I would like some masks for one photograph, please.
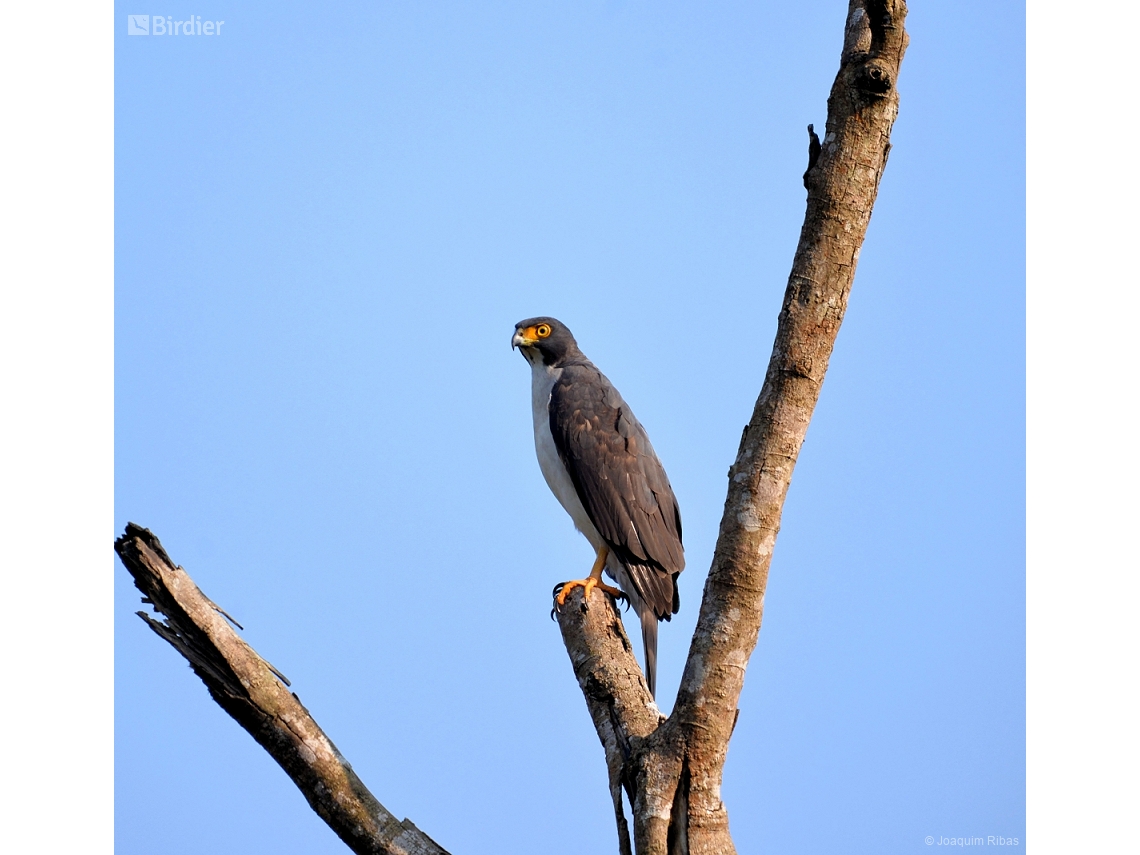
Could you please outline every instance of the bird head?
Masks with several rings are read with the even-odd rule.
[[[516,324],[512,340],[512,348],[518,347],[523,356],[532,364],[554,365],[566,357],[580,353],[574,337],[566,326],[556,319],[549,317],[537,317],[524,320]]]

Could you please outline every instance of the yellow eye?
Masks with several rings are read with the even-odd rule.
[[[551,333],[551,327],[546,324],[541,324],[537,326],[535,331],[537,336],[540,338],[544,338],[548,337]]]

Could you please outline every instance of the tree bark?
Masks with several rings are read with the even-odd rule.
[[[825,136],[821,142],[809,124],[809,164],[804,176],[807,209],[762,390],[729,473],[728,494],[698,620],[674,709],[657,727],[646,730],[656,708],[644,684],[629,677],[639,673],[627,639],[594,608],[583,613],[579,590],[558,616],[564,639],[605,753],[611,781],[623,783],[633,804],[635,851],[641,855],[722,855],[735,852],[719,788],[747,665],[757,643],[771,558],[792,473],[818,397],[846,306],[859,254],[890,148],[889,137],[898,109],[896,82],[908,39],[904,26],[906,7],[904,0],[850,0],[840,67],[830,94]],[[620,793],[613,792],[623,853],[628,851]]]
[[[213,699],[272,756],[296,784],[314,810],[353,852],[363,855],[447,855],[446,851],[407,819],[401,822],[375,799],[288,686],[288,681],[236,634],[219,607],[204,595],[182,568],[174,564],[152,532],[130,522],[114,547],[147,602],[166,619],[157,621],[141,610],[137,615],[188,660],[194,672],[204,681]]]
[[[766,583],[784,502],[846,308],[858,258],[889,151],[889,138],[898,107],[896,82],[907,43],[904,0],[850,0],[840,66],[829,97],[825,136],[820,140],[809,124],[809,163],[804,175],[807,209],[763,386],[729,473],[728,492],[718,538],[678,696],[670,717],[663,716],[650,694],[614,604],[598,591],[587,608],[578,587],[556,615],[573,668],[604,750],[621,855],[726,855],[735,851],[719,789],[746,669],[761,626]],[[399,822],[375,800],[278,674],[232,631],[218,609],[168,557],[151,532],[131,524],[115,546],[145,597],[167,618],[165,623],[138,614],[188,659],[217,702],[263,746],[292,778],[313,807],[353,851],[361,853],[444,853],[409,821]],[[624,789],[634,810],[632,840],[621,797]]]

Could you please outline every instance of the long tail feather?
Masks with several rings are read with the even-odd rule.
[[[641,623],[645,660],[645,675],[650,693],[655,699],[657,658],[658,620],[652,608],[645,605],[639,615]]]
[[[629,597],[630,605],[639,617],[641,625],[645,663],[645,676],[649,690],[655,699],[657,664],[657,645],[659,620],[652,604],[643,598],[628,569],[620,560],[615,553],[611,550],[605,571],[618,583],[622,591]],[[665,577],[667,581],[671,581],[670,577]]]

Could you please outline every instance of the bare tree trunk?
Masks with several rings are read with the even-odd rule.
[[[908,39],[904,27],[906,4],[900,0],[850,0],[840,69],[829,96],[826,132],[821,142],[809,125],[809,164],[803,180],[808,191],[806,215],[779,319],[778,330],[764,383],[729,476],[728,492],[717,543],[680,689],[672,714],[653,727],[656,709],[643,682],[628,678],[640,672],[618,621],[607,619],[597,607],[583,613],[579,590],[559,617],[565,642],[606,755],[623,853],[629,851],[618,782],[625,786],[633,806],[635,851],[641,855],[734,853],[720,787],[727,748],[735,723],[746,667],[758,640],[769,568],[788,487],[820,390],[846,306],[858,258],[889,151],[889,137],[898,108],[897,77]]]
[[[858,257],[889,151],[889,137],[898,108],[897,77],[907,42],[904,0],[850,0],[840,67],[829,97],[826,130],[822,142],[809,124],[809,165],[804,177],[808,204],[764,383],[729,476],[728,495],[698,620],[674,710],[668,719],[661,714],[647,688],[616,608],[599,592],[587,610],[578,587],[557,615],[564,641],[605,754],[622,855],[724,855],[735,852],[719,788],[747,665],[758,640],[767,578],[783,504],[845,311]],[[187,658],[216,701],[279,762],[319,814],[354,852],[440,854],[443,850],[407,820],[399,822],[374,799],[276,671],[241,640],[180,567],[175,567],[151,532],[131,524],[115,546],[148,601],[167,617],[165,624],[138,613]],[[624,789],[634,811],[632,841],[622,801]]]

